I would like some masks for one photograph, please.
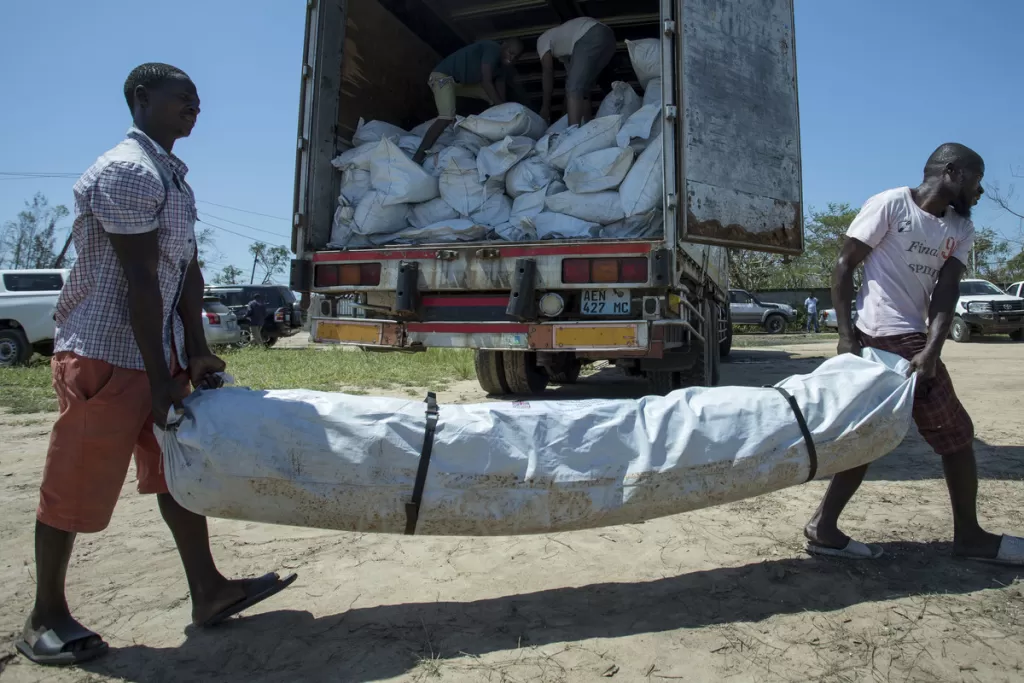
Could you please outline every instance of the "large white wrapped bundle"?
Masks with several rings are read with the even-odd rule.
[[[415,205],[410,208],[408,219],[412,227],[421,229],[439,222],[451,220],[458,218],[458,214],[441,196],[427,202]]]
[[[545,208],[550,211],[571,216],[589,222],[603,225],[613,223],[626,218],[619,193],[615,191],[608,191],[585,194],[578,194],[571,192],[564,192],[548,196],[545,201]]]
[[[614,115],[596,119],[577,128],[571,128],[564,133],[558,135],[556,140],[553,135],[550,139],[546,161],[557,169],[564,171],[569,164],[576,158],[587,153],[615,146],[616,136],[623,121],[623,116]]]
[[[477,115],[472,115],[458,122],[456,126],[477,134],[492,142],[496,142],[508,136],[526,136],[536,140],[544,134],[548,126],[546,122],[535,112],[519,103],[508,102],[490,108]]]
[[[398,204],[419,203],[428,201],[439,196],[438,179],[417,164],[389,138],[383,138],[371,155],[370,174],[371,186],[383,196],[383,205],[388,206]]]
[[[660,134],[641,154],[621,184],[619,192],[626,217],[649,212],[662,206],[664,189],[663,150],[662,137]]]
[[[482,183],[490,178],[505,178],[505,174],[516,164],[522,160],[533,150],[534,140],[524,136],[512,137],[510,136],[481,149],[477,158],[477,165],[480,179]]]
[[[564,175],[564,182],[571,191],[577,193],[591,193],[617,189],[629,171],[634,159],[634,151],[630,148],[614,147],[596,151],[578,157],[569,164]]]
[[[813,473],[808,445],[787,399],[773,388],[688,388],[666,396],[629,400],[548,401],[441,406],[415,532],[426,535],[508,535],[554,532],[631,523],[749,498],[805,482]],[[166,479],[175,501],[197,514],[259,522],[365,532],[404,532],[406,512],[419,464],[427,421],[423,402],[300,390],[260,391],[226,388],[194,393],[184,401],[189,411],[178,427],[161,434]],[[893,355],[866,349],[863,359],[848,354],[826,361],[812,374],[791,377],[777,384],[795,399],[815,445],[817,476],[826,476],[874,461],[899,446],[910,426],[914,380],[905,376],[909,363]]]
[[[651,38],[633,41],[627,40],[626,45],[633,68],[642,87],[646,88],[649,81],[661,75],[661,51],[660,40]]]
[[[462,216],[467,216],[478,210],[487,198],[494,194],[502,194],[504,189],[504,181],[489,180],[485,183],[480,182],[475,155],[464,148],[454,146],[442,151],[438,158],[438,166],[441,170],[439,178],[439,189],[441,197]]]
[[[625,119],[632,115],[641,105],[641,99],[629,84],[621,81],[614,81],[612,85],[612,90],[604,99],[598,109],[595,118],[600,118],[613,115],[621,115]]]
[[[507,194],[515,199],[525,193],[533,192],[547,186],[558,177],[558,172],[539,156],[531,156],[524,159],[509,169],[505,176],[505,185]]]
[[[649,145],[650,141],[661,133],[662,127],[662,113],[660,105],[645,105],[632,115],[622,126],[618,132],[616,138],[617,145],[622,148],[629,147],[633,149],[636,154],[640,154]]]
[[[357,129],[352,139],[352,144],[357,147],[369,143],[375,143],[385,138],[391,139],[397,141],[401,136],[408,135],[406,131],[399,127],[386,122],[374,120],[367,123],[360,117],[357,127]]]

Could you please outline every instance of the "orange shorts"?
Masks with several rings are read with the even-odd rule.
[[[140,494],[168,493],[163,473],[161,453],[153,428],[150,384],[146,372],[115,367],[107,362],[59,352],[52,360],[52,375],[60,412],[52,431],[41,487],[37,519],[50,526],[69,532],[99,532],[108,525],[134,452]],[[172,360],[172,375],[188,389],[188,375]]]

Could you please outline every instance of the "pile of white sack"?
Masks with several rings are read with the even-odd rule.
[[[360,121],[350,148],[331,162],[343,174],[329,247],[340,248],[500,239],[510,241],[567,238],[640,238],[656,236],[662,231],[663,177],[661,131],[660,43],[653,39],[629,42],[630,56],[644,90],[643,98],[627,83],[616,81],[596,112],[595,118],[581,126],[568,127],[565,117],[549,127],[537,113],[518,103],[505,103],[458,120],[442,134],[421,165],[411,161],[432,121],[427,121],[408,132],[384,121]]]

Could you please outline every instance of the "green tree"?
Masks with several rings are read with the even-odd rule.
[[[291,253],[288,248],[281,246],[270,246],[262,242],[256,242],[250,246],[249,250],[254,259],[251,282],[255,281],[258,271],[261,275],[261,284],[270,284],[275,276],[283,273],[290,262]]]
[[[243,283],[244,271],[240,268],[233,265],[227,265],[214,278],[214,283],[218,285],[235,285]]]
[[[64,205],[50,206],[46,197],[41,193],[37,193],[30,201],[25,201],[25,207],[18,215],[16,219],[6,222],[0,232],[0,266],[11,269],[49,268],[54,267],[57,255],[55,248],[55,236],[57,229],[57,223],[69,215],[69,211]],[[66,255],[65,264],[70,260]]]
[[[213,229],[209,227],[205,227],[200,229],[195,233],[198,263],[201,269],[205,269],[208,265],[212,265],[212,261],[215,261],[222,257],[217,248]]]

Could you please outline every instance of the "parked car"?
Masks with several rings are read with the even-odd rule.
[[[279,338],[292,336],[301,331],[303,324],[301,309],[294,294],[286,285],[231,285],[229,286],[206,286],[205,296],[219,299],[237,318],[241,331],[241,343],[246,344],[249,340],[248,323],[244,316],[248,304],[257,293],[261,294],[267,313],[267,318],[262,329],[263,339],[267,346],[272,346]]]
[[[821,312],[821,326],[827,329],[834,329],[838,330],[838,325],[836,311],[834,308],[830,308]],[[857,317],[856,301],[851,303],[851,317],[853,322],[856,323]]]
[[[203,300],[203,321],[204,331],[207,342],[211,347],[235,345],[241,343],[242,333],[235,314],[216,297],[212,296],[205,296]]]
[[[968,342],[973,334],[1008,334],[1015,342],[1024,339],[1024,299],[1019,296],[1005,293],[989,281],[978,279],[966,279],[960,282],[960,296],[956,306],[954,319],[951,328],[950,335],[953,340],[960,343]]]
[[[778,334],[783,332],[787,324],[796,321],[796,309],[786,304],[762,302],[747,291],[739,289],[729,289],[731,322],[736,324],[759,325],[769,333]]]
[[[0,367],[8,367],[28,362],[33,354],[52,355],[55,330],[55,311],[58,298],[69,271],[57,269],[40,270],[0,270]]]

